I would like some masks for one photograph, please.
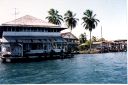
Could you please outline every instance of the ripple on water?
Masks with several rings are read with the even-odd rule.
[[[83,54],[75,55],[74,58],[66,59],[60,60],[62,59],[44,61],[40,62],[24,63],[6,64],[0,64],[0,81],[1,85],[3,83],[8,84],[6,83],[16,84],[20,84],[20,83],[24,84],[29,83],[33,84],[54,83],[91,83],[89,84],[98,83],[127,83],[127,62],[126,57],[127,59],[127,55],[124,51],[123,53],[114,53],[96,54]]]

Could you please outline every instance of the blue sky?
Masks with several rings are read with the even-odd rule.
[[[47,11],[51,8],[58,10],[61,15],[65,15],[63,14],[68,10],[70,10],[77,14],[77,16],[75,17],[79,18],[79,21],[76,27],[73,31],[73,33],[77,36],[79,36],[79,34],[85,32],[87,33],[87,37],[89,37],[89,33],[86,29],[85,31],[82,25],[81,26],[82,21],[81,18],[83,17],[83,13],[86,9],[90,9],[93,10],[94,13],[97,14],[96,18],[100,20],[100,22],[95,30],[92,31],[92,35],[96,36],[100,38],[100,30],[102,25],[103,31],[103,37],[109,40],[118,39],[126,39],[127,37],[127,30],[126,25],[127,17],[127,7],[126,0],[0,0],[0,24],[14,19],[15,18],[14,13],[14,8],[17,8],[17,13],[18,11],[17,18],[23,16],[27,14],[45,20],[45,18],[47,15]],[[63,26],[65,26],[64,23]]]

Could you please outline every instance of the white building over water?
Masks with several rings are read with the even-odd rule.
[[[67,48],[67,43],[65,39],[61,37],[60,31],[61,31],[67,28],[64,28],[57,25],[52,24],[28,15],[22,17],[12,21],[4,23],[0,26],[1,33],[0,34],[2,39],[1,40],[1,46],[2,56],[7,57],[13,56],[14,57],[20,57],[28,55],[41,55],[46,52],[49,52],[54,49],[55,51],[59,52],[63,50],[64,52]]]

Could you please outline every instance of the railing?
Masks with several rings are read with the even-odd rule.
[[[59,32],[3,32],[3,36],[61,36]]]

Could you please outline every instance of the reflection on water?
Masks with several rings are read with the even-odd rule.
[[[127,83],[127,54],[126,52],[122,52],[120,53],[115,53],[97,54],[83,54],[75,55],[74,58],[66,59],[60,60],[62,59],[54,60],[49,60],[40,62],[22,63],[11,63],[5,64],[1,63],[0,66],[0,83],[14,83],[12,84],[18,83],[16,84],[25,83],[37,84],[40,83],[75,83]]]

